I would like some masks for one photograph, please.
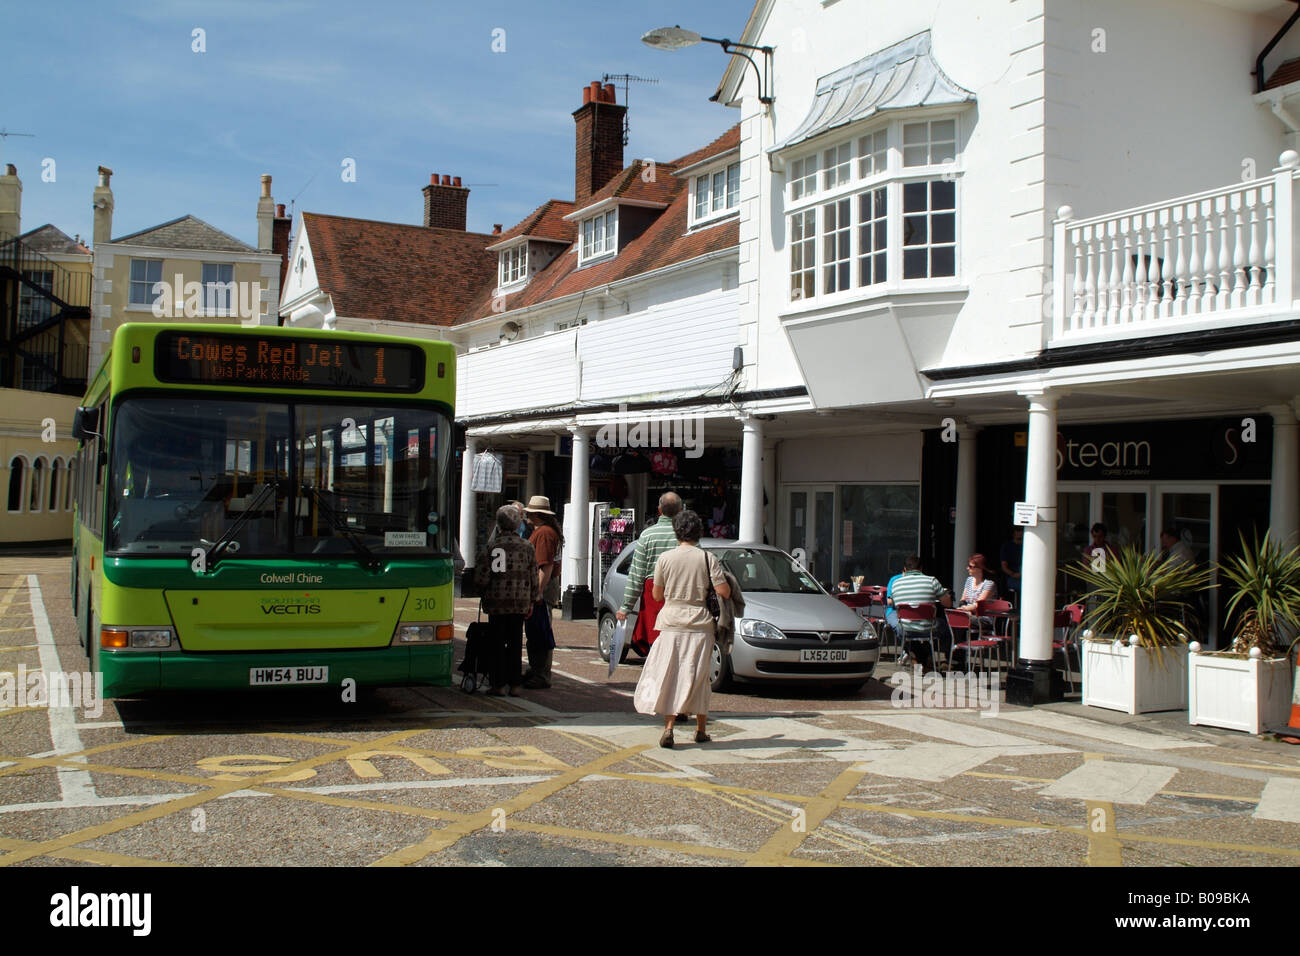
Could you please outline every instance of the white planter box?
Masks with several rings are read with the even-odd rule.
[[[1194,653],[1189,656],[1189,724],[1227,728],[1258,735],[1266,728],[1287,725],[1291,709],[1293,668],[1289,658],[1260,659],[1256,660],[1224,657]]]
[[[1083,704],[1132,714],[1186,709],[1188,688],[1187,667],[1188,652],[1186,647],[1161,648],[1158,660],[1155,652],[1141,647],[1095,641],[1082,641],[1082,666]]]

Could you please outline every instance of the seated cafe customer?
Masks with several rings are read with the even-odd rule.
[[[951,594],[934,578],[923,573],[919,556],[911,555],[904,561],[904,572],[890,581],[887,596],[891,609],[901,604],[935,604],[938,626],[934,633],[941,649],[950,648],[952,637],[941,609],[953,606]],[[906,651],[926,670],[931,669],[934,665],[928,644],[917,640],[915,636],[928,633],[931,627],[930,622],[899,620],[895,616],[900,635],[904,638]]]

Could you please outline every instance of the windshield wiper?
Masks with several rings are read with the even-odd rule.
[[[335,509],[327,502],[323,493],[319,490],[304,482],[301,487],[301,491],[315,501],[318,508],[325,516],[331,527],[342,535],[362,557],[362,566],[372,570],[378,570],[383,562],[360,539],[355,532]]]
[[[260,511],[265,503],[268,495],[273,496],[279,486],[280,480],[278,476],[265,483],[240,515],[221,536],[205,550],[205,566],[209,569],[214,567],[233,542],[234,537],[250,519],[253,514]],[[204,539],[200,539],[201,544],[209,544]]]

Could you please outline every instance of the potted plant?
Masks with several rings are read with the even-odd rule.
[[[1087,609],[1083,622],[1082,662],[1083,704],[1132,713],[1183,709],[1187,703],[1187,635],[1197,627],[1191,597],[1211,586],[1211,572],[1186,563],[1166,560],[1159,553],[1143,553],[1130,545],[1113,554],[1099,556],[1092,564],[1066,568],[1068,574],[1082,581],[1089,589],[1084,598]]]
[[[1259,734],[1265,727],[1286,725],[1291,705],[1292,675],[1290,636],[1300,631],[1300,546],[1285,551],[1266,534],[1249,547],[1241,536],[1241,553],[1219,564],[1221,579],[1233,589],[1225,608],[1228,620],[1235,620],[1232,645],[1224,651],[1203,652],[1193,643],[1189,660],[1189,722]]]

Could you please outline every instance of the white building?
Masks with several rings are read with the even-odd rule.
[[[1025,535],[1022,673],[1041,700],[1051,654],[1051,611],[1061,596],[1058,565],[1074,560],[1092,522],[1107,523],[1112,541],[1154,548],[1160,527],[1174,525],[1205,563],[1216,562],[1252,524],[1291,534],[1299,522],[1295,400],[1300,391],[1294,199],[1300,81],[1289,60],[1300,48],[1300,31],[1284,34],[1270,49],[1258,84],[1251,73],[1295,6],[1269,0],[980,0],[963,4],[872,0],[759,0],[738,42],[771,49],[771,89],[759,90],[758,68],[733,57],[715,96],[741,110],[740,334],[753,352],[744,387],[763,390],[807,385],[810,410],[787,410],[765,425],[777,544],[807,549],[813,571],[825,581],[860,573],[881,584],[909,551],[919,550],[932,572],[960,588],[967,555],[980,550],[996,568],[1016,500],[1036,504],[1038,524]]]

